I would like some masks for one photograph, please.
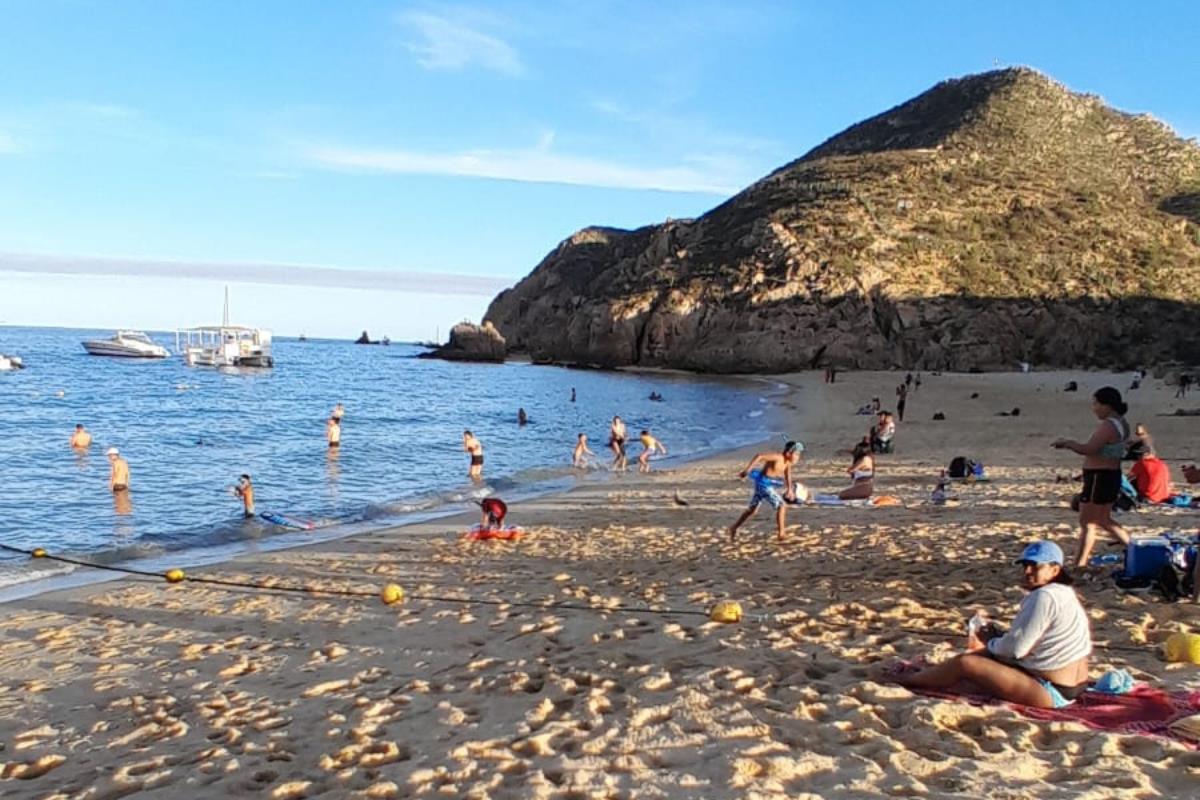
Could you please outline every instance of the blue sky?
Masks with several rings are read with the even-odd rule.
[[[271,325],[281,334],[353,336],[364,327],[399,338],[425,338],[463,317],[479,318],[494,290],[517,281],[562,239],[589,223],[630,227],[699,214],[848,125],[904,101],[942,79],[1018,63],[1037,67],[1074,90],[1095,93],[1120,109],[1154,114],[1185,136],[1200,135],[1199,3],[1042,3],[534,2],[456,3],[119,0],[0,1],[0,321],[25,324],[169,327],[213,321],[220,312],[220,285],[230,282],[244,323]],[[352,270],[357,277],[335,290],[301,266]],[[376,287],[362,285],[362,272],[384,274]]]

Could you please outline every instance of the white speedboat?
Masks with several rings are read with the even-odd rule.
[[[171,353],[164,347],[153,342],[144,332],[124,330],[117,332],[114,336],[108,339],[83,341],[82,345],[87,352],[92,355],[131,358],[167,358]]]
[[[0,354],[0,371],[9,371],[21,369],[24,367],[22,360],[18,356]]]

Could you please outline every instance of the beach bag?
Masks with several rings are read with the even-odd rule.
[[[1117,499],[1114,503],[1114,508],[1123,511],[1128,511],[1137,507],[1139,501],[1136,489],[1126,476],[1122,476],[1120,491]]]
[[[961,456],[957,456],[951,460],[947,472],[949,477],[958,479],[965,478],[970,471],[970,463],[966,457]]]
[[[1155,580],[1154,588],[1169,602],[1175,602],[1181,599],[1190,599],[1194,590],[1194,573],[1198,551],[1200,547],[1184,538],[1168,535],[1168,560],[1161,568]]]

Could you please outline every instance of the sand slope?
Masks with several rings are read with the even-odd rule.
[[[790,537],[780,546],[764,511],[729,545],[723,533],[750,495],[748,484],[735,478],[746,453],[645,476],[586,481],[574,492],[514,508],[514,520],[533,531],[522,543],[461,543],[453,534],[464,520],[396,529],[294,551],[249,557],[196,572],[226,578],[370,591],[394,581],[413,594],[495,601],[493,605],[412,599],[392,608],[371,600],[135,580],[46,595],[0,607],[0,795],[13,798],[222,797],[978,797],[1013,798],[1194,796],[1200,781],[1200,754],[1163,740],[1100,734],[1072,724],[1032,722],[1010,710],[925,699],[870,679],[880,660],[953,653],[966,617],[980,605],[1009,618],[1022,598],[1010,560],[1023,542],[1046,535],[1072,548],[1075,524],[1053,475],[1076,471],[1079,459],[1047,448],[1054,435],[1087,436],[1088,391],[1101,377],[1059,374],[930,377],[911,399],[895,455],[880,458],[880,489],[911,504],[903,509],[803,508],[792,513]],[[810,445],[804,480],[822,491],[842,486],[846,458],[832,454],[864,433],[867,420],[851,411],[875,394],[891,405],[895,375],[851,373],[830,388],[812,374],[790,378],[799,388],[780,400],[781,426]],[[1140,649],[1096,652],[1092,673],[1123,665],[1140,678],[1173,687],[1200,686],[1196,667],[1162,664],[1151,646],[1200,619],[1197,608],[1126,596],[1099,582],[1081,587],[1097,641]],[[1200,420],[1149,416],[1176,406],[1166,388],[1134,393],[1132,419],[1150,424],[1165,459],[1191,457]],[[958,507],[921,507],[942,464],[958,453],[983,458],[994,482],[961,488]],[[1151,511],[1126,519],[1143,534],[1200,522],[1182,511]],[[700,612],[723,597],[740,600],[750,617],[736,626],[709,622]],[[578,604],[583,610],[505,605],[512,602]],[[1079,395],[1056,391],[1071,376],[1082,383]],[[991,416],[1020,405],[1018,419]]]

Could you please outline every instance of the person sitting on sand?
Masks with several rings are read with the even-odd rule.
[[[647,430],[642,430],[640,434],[640,441],[643,446],[643,452],[638,456],[639,472],[645,473],[650,471],[650,467],[649,462],[651,455],[657,451],[663,456],[667,456],[667,451],[664,445]]]
[[[572,459],[573,466],[577,468],[584,468],[587,464],[587,456],[595,456],[595,453],[588,448],[587,443],[587,436],[583,433],[579,433],[576,445],[573,452]]]
[[[92,435],[86,430],[82,424],[76,424],[75,429],[70,441],[70,446],[75,449],[83,450],[88,448],[92,442]]]
[[[1065,570],[1063,551],[1050,541],[1038,541],[1026,546],[1017,562],[1023,569],[1023,588],[1030,593],[1023,599],[1010,630],[1004,633],[994,625],[986,625],[977,633],[982,647],[917,672],[895,676],[896,682],[913,689],[950,689],[965,680],[1001,700],[1039,708],[1058,708],[1071,704],[1088,686],[1088,660],[1092,647],[1088,617],[1071,586],[1073,580]]]
[[[853,464],[847,471],[853,481],[852,485],[838,494],[838,498],[842,500],[848,500],[869,499],[873,493],[873,481],[875,474],[875,463],[871,452],[871,448],[860,443],[853,451]]]
[[[1145,452],[1152,455],[1156,454],[1153,437],[1146,426],[1139,422],[1134,428],[1134,434],[1130,446],[1131,451],[1135,447],[1139,446]]]
[[[1136,459],[1129,473],[1129,479],[1136,489],[1139,500],[1160,503],[1167,501],[1171,495],[1169,467],[1151,451],[1143,447],[1136,445],[1130,448],[1130,454]]]
[[[1067,449],[1084,456],[1083,469],[1084,484],[1079,506],[1080,536],[1074,565],[1080,569],[1086,568],[1095,542],[1097,527],[1127,545],[1130,537],[1112,518],[1111,511],[1120,493],[1122,475],[1120,462],[1125,453],[1130,431],[1129,425],[1124,416],[1128,409],[1118,390],[1112,387],[1103,387],[1093,395],[1092,412],[1100,421],[1089,440],[1083,443],[1063,438],[1055,440],[1051,446],[1056,449]]]
[[[481,527],[488,529],[497,529],[502,527],[504,519],[507,513],[507,506],[501,499],[494,497],[490,497],[478,502],[481,509]]]
[[[233,493],[243,501],[243,507],[244,517],[250,518],[255,516],[254,488],[249,474],[242,474],[237,485],[233,489]]]
[[[762,502],[766,500],[776,511],[777,538],[780,542],[784,539],[787,504],[795,499],[791,469],[801,458],[804,448],[803,444],[788,440],[780,453],[757,453],[739,474],[740,478],[746,478],[756,466],[761,465],[760,470],[755,473],[754,492],[748,507],[728,529],[730,542],[735,541],[737,530],[755,513]],[[780,489],[786,490],[781,494]]]
[[[871,451],[875,453],[891,453],[893,449],[893,440],[897,424],[889,411],[881,411],[878,415],[878,421],[870,430],[868,436]]]

